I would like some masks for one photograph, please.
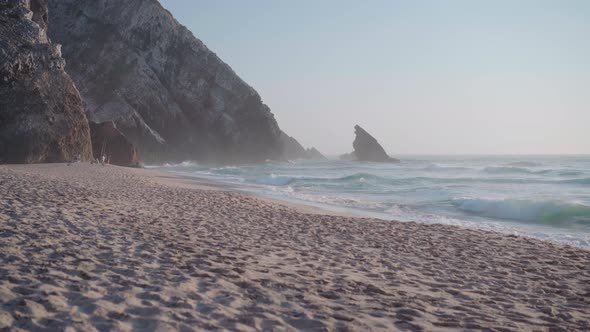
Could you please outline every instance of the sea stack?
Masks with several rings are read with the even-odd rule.
[[[31,163],[72,161],[76,159],[89,160],[92,154],[89,129],[80,95],[73,82],[64,70],[65,62],[61,55],[60,45],[53,44],[47,35],[48,21],[47,0],[32,0],[28,1],[0,0],[0,162],[9,163]]]
[[[376,139],[360,126],[356,124],[355,129],[356,138],[353,143],[354,150],[352,154],[353,154],[357,161],[385,162],[399,162],[399,160],[390,157]]]

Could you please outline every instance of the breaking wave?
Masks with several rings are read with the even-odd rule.
[[[526,168],[511,166],[496,166],[492,167],[488,167],[484,168],[484,172],[494,174],[508,174],[512,173],[519,174],[544,174],[552,172],[552,170],[533,170]]]
[[[293,200],[329,209],[342,209],[360,214],[388,219],[437,223],[449,223],[482,229],[513,232],[590,248],[590,157],[545,157],[529,160],[516,160],[511,157],[438,157],[403,160],[398,164],[359,163],[336,161],[316,161],[270,162],[258,165],[225,166],[205,165],[189,162],[150,167],[198,178],[205,178],[223,182],[239,190],[245,190],[272,197]]]
[[[518,199],[501,199],[499,200],[489,199],[467,198],[453,199],[453,204],[460,210],[465,212],[492,218],[529,222],[536,222],[556,226],[567,224],[571,225],[578,224],[590,225],[590,206],[584,204],[558,201],[541,201]]]

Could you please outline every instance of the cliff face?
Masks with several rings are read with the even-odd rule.
[[[241,80],[234,72],[187,29],[181,25],[155,0],[50,0],[49,36],[63,45],[63,54],[68,62],[67,69],[84,98],[87,115],[92,122],[114,121],[119,129],[140,149],[143,158],[152,161],[193,159],[221,162],[254,162],[280,158],[282,153],[281,132],[273,115],[254,89]]]
[[[103,155],[108,163],[121,166],[132,167],[140,167],[141,165],[138,150],[118,129],[112,121],[108,121],[100,124],[90,123],[90,127],[93,149],[93,157],[97,160],[102,162]]]
[[[53,44],[47,36],[47,0],[0,0],[0,162],[19,163],[54,162],[75,160],[78,156],[85,160],[90,159],[92,153],[88,125],[79,93],[69,76],[64,71],[65,62],[61,55],[59,45]]]

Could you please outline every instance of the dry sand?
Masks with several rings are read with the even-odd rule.
[[[207,186],[194,187],[184,179],[142,170],[135,170],[109,166],[75,164],[67,165],[0,166],[0,330],[159,330],[381,330],[554,330],[590,331],[590,252],[542,241],[454,227],[315,214],[230,191],[214,190]]]

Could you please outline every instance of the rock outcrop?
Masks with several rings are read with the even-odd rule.
[[[281,144],[283,147],[281,159],[285,160],[289,160],[300,159],[305,158],[306,154],[305,148],[294,138],[290,136],[283,132],[281,132]]]
[[[229,66],[221,60],[155,0],[50,0],[49,37],[63,45],[63,54],[68,62],[67,71],[71,75],[84,99],[87,115],[92,122],[114,121],[116,125],[140,150],[145,161],[196,160],[218,162],[254,162],[280,158],[282,153],[281,132],[273,115],[255,90],[238,77]]]
[[[73,82],[64,70],[65,62],[61,55],[60,46],[51,42],[47,35],[47,0],[0,0],[0,162],[11,163],[29,163],[71,161],[77,159],[88,160],[92,155],[89,130],[80,95]]]
[[[319,160],[323,160],[328,159],[320,153],[317,149],[313,147],[308,149],[306,149],[294,138],[283,132],[281,134],[281,143],[283,147],[282,160],[308,159]]]
[[[99,124],[90,122],[90,129],[92,141],[93,155],[96,160],[102,161],[103,155],[110,164],[129,167],[141,167],[139,153],[137,149],[124,135],[116,126],[113,120]]]
[[[307,159],[318,160],[327,160],[327,158],[319,151],[314,147],[306,149],[306,153]]]
[[[355,125],[355,131],[356,137],[353,143],[354,150],[354,154],[359,161],[387,162],[398,162],[399,160],[390,157],[376,139],[361,127],[359,125]]]
[[[356,124],[355,129],[355,133],[356,137],[353,143],[354,152],[340,156],[340,160],[356,160],[361,161],[384,162],[399,162],[399,160],[390,157],[376,139],[360,126]]]

